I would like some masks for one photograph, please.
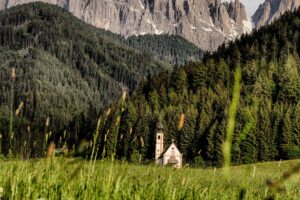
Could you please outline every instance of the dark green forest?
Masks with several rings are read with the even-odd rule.
[[[187,41],[180,36],[170,35],[146,35],[142,36],[132,36],[124,40],[124,38],[122,42],[134,48],[139,50],[144,53],[150,53],[155,56],[156,59],[165,60],[174,66],[178,66],[189,63],[187,61],[201,61],[203,57],[203,51],[197,47],[193,44]]]
[[[171,64],[180,64],[197,57],[182,52],[188,59],[183,59],[176,53],[162,54],[153,41],[149,43],[147,39],[129,38],[125,42],[116,35],[94,28],[74,19],[71,15],[58,8],[41,4],[32,4],[12,9],[0,15],[1,70],[1,116],[2,146],[3,152],[7,152],[11,142],[13,152],[31,157],[41,155],[50,141],[54,140],[57,146],[67,145],[71,149],[80,149],[83,140],[90,141],[97,135],[97,155],[105,157],[115,156],[119,159],[135,162],[145,162],[152,161],[154,156],[155,130],[157,122],[162,122],[165,128],[165,138],[167,143],[174,139],[184,156],[185,163],[193,165],[220,166],[223,162],[222,144],[225,138],[229,111],[233,90],[235,72],[238,67],[242,69],[241,93],[233,141],[232,157],[234,164],[249,163],[264,161],[299,158],[300,153],[300,10],[287,13],[271,25],[262,28],[242,37],[234,42],[222,45],[215,53],[205,55],[202,62],[190,62],[171,71]],[[123,83],[131,90],[126,99],[120,97],[121,90],[118,83]],[[158,61],[161,56],[169,54],[175,56],[165,61]],[[155,45],[143,51],[139,41],[145,44]],[[10,110],[17,111],[21,106],[20,112],[13,113],[13,124],[9,118]],[[16,79],[10,76],[11,67],[16,67]],[[144,36],[159,42],[158,36]],[[13,140],[9,140],[9,130],[12,130]],[[181,119],[185,119],[183,127],[178,125]],[[30,28],[32,23],[37,24],[36,28]],[[84,24],[86,29],[76,27]],[[173,48],[179,50],[189,47],[185,46],[181,48]],[[166,47],[166,52],[170,51],[170,47]],[[171,39],[175,43],[179,39]]]
[[[173,64],[178,65],[185,63],[189,60],[200,60],[203,55],[202,51],[181,37],[156,36],[132,37],[126,39],[116,34],[96,28],[81,21],[63,9],[52,5],[41,3],[31,3],[26,5],[19,6],[0,12],[0,78],[1,82],[0,93],[0,119],[1,132],[0,145],[0,153],[7,153],[10,144],[17,154],[24,155],[24,150],[28,156],[38,156],[43,150],[45,135],[48,131],[52,131],[52,139],[65,132],[68,137],[68,143],[73,143],[84,138],[89,138],[92,133],[93,120],[101,110],[117,100],[124,89],[131,91],[137,88],[140,81],[160,72],[172,70]],[[12,79],[11,74],[14,67],[17,76]],[[14,142],[9,142],[10,134]],[[48,118],[50,125],[45,126]],[[162,46],[157,46],[158,42]],[[15,113],[19,109],[20,113]]]
[[[111,107],[110,115],[102,117],[107,121],[100,131],[100,138],[98,142],[100,149],[99,155],[111,156],[115,155],[120,159],[124,159],[136,162],[146,162],[154,159],[155,127],[157,122],[162,122],[165,128],[165,138],[169,144],[173,138],[182,152],[186,163],[196,166],[202,165],[209,166],[221,166],[223,162],[222,145],[225,139],[230,105],[232,97],[235,72],[237,68],[241,68],[242,73],[240,101],[237,110],[236,125],[233,139],[232,154],[233,164],[300,158],[300,61],[299,57],[300,49],[300,10],[293,13],[289,12],[271,25],[255,31],[250,35],[244,35],[237,41],[221,46],[218,51],[212,54],[205,55],[202,63],[191,62],[170,72],[166,72],[155,75],[144,82],[140,86],[125,102],[121,100],[115,105]],[[180,128],[179,123],[184,118],[184,126]]]

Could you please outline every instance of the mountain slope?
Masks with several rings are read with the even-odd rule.
[[[144,39],[130,38],[126,40],[120,36],[94,27],[83,22],[59,7],[42,3],[33,3],[12,8],[0,13],[0,78],[1,82],[0,93],[0,103],[1,107],[0,114],[0,130],[7,130],[7,121],[12,103],[15,111],[22,104],[21,111],[14,121],[14,130],[17,134],[16,138],[28,135],[23,132],[28,126],[32,132],[32,136],[37,143],[45,137],[40,135],[44,130],[46,119],[50,117],[50,124],[49,129],[56,133],[68,128],[68,124],[81,118],[80,123],[88,116],[94,116],[101,109],[118,99],[124,87],[132,90],[137,87],[139,81],[144,79],[148,76],[164,71],[172,69],[171,63],[180,64],[187,62],[190,57],[197,60],[202,57],[202,52],[194,45],[179,37],[160,36],[155,38]],[[163,48],[155,48],[150,45],[163,40],[170,42]],[[16,79],[13,83],[10,75],[12,68],[16,69]],[[7,142],[4,138],[2,147],[7,150]],[[81,132],[83,138],[91,132]],[[23,146],[15,142],[16,147]],[[14,101],[12,101],[12,91],[14,95]],[[6,131],[3,137],[7,139]],[[23,126],[24,130],[18,129]]]
[[[95,26],[126,36],[150,34],[173,34],[181,36],[205,50],[215,50],[226,40],[231,40],[251,30],[251,24],[247,18],[244,6],[237,0],[231,3],[223,2],[220,0],[127,0],[50,0],[40,0],[44,2],[59,5],[72,13],[79,18]],[[6,9],[13,6],[38,0],[0,0],[0,9]]]
[[[254,24],[255,28],[259,28],[262,26],[267,25],[271,23],[276,19],[280,17],[281,15],[287,11],[292,11],[296,9],[300,6],[300,0],[267,0],[262,4],[260,5],[258,9],[252,17],[252,20]]]
[[[133,36],[129,37],[120,41],[131,47],[139,50],[143,53],[149,53],[159,60],[164,60],[173,65],[180,65],[185,64],[190,61],[201,61],[203,57],[203,51],[193,44],[189,42],[180,36],[171,35],[167,35],[161,34],[163,35],[155,35]]]
[[[232,162],[236,164],[285,159],[300,158],[300,55],[300,10],[294,13],[288,12],[272,25],[264,27],[259,30],[254,30],[252,34],[222,47],[213,54],[205,57],[203,63],[191,63],[175,70],[171,73],[162,73],[150,79],[141,86],[139,90],[132,95],[125,104],[115,105],[107,123],[107,127],[103,128],[99,142],[101,146],[99,154],[103,153],[110,157],[115,151],[114,147],[117,146],[117,155],[122,159],[126,158],[133,161],[137,158],[146,160],[154,158],[156,123],[160,121],[164,124],[166,146],[173,139],[183,155],[185,161],[190,164],[223,165],[223,157],[222,146],[226,136],[230,103],[232,98],[235,72],[241,68],[241,95],[238,107],[232,147]],[[122,122],[116,125],[117,118]]]

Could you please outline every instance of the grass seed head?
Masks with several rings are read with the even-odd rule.
[[[121,118],[122,117],[118,116],[116,121],[116,125],[119,125],[121,120]]]
[[[127,91],[124,90],[122,94],[122,100],[125,101],[127,95]]]
[[[144,143],[143,137],[140,137],[141,145],[143,148],[145,144]]]
[[[0,187],[0,198],[2,198],[4,193],[4,191],[3,187]]]
[[[178,125],[178,129],[181,130],[183,128],[185,120],[185,114],[183,113],[181,113],[179,118]]]
[[[45,126],[46,125],[47,128],[49,125],[50,121],[49,117],[47,117],[46,122]]]
[[[106,113],[107,116],[109,116],[111,112],[111,108],[109,108]]]
[[[68,155],[69,151],[69,150],[66,144],[64,144],[62,148],[62,150],[65,156]]]
[[[13,66],[11,73],[11,77],[14,81],[16,77],[16,71],[14,67]]]
[[[20,113],[20,112],[22,109],[24,105],[24,104],[23,100],[19,105],[17,110],[16,110],[15,114],[17,117]]]
[[[55,151],[55,144],[52,142],[51,142],[48,148],[47,153],[47,158],[52,157],[54,155]]]

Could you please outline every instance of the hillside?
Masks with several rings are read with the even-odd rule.
[[[63,9],[56,6],[40,3],[33,3],[25,5],[18,6],[0,13],[0,77],[1,85],[0,90],[1,114],[3,118],[1,128],[4,133],[4,145],[7,138],[7,121],[12,100],[12,92],[14,95],[13,110],[17,110],[19,105],[23,105],[21,112],[13,124],[17,133],[23,137],[24,130],[18,130],[18,127],[30,127],[34,138],[44,138],[39,135],[45,128],[46,119],[50,118],[50,130],[57,132],[67,129],[71,121],[81,117],[86,118],[92,114],[96,115],[103,106],[107,106],[119,98],[123,85],[131,91],[136,88],[140,80],[157,73],[172,69],[172,64],[181,64],[186,62],[191,58],[198,60],[202,58],[202,52],[192,44],[179,37],[172,37],[164,36],[152,38],[147,36],[136,39],[134,38],[126,40],[122,37],[86,24]],[[152,43],[156,45],[163,40],[170,42],[162,48],[152,47]],[[16,79],[13,83],[10,75],[13,67],[16,69]],[[81,133],[87,136],[88,133]]]
[[[114,153],[116,144],[117,157],[135,161],[139,158],[143,160],[151,160],[154,156],[155,134],[156,122],[161,121],[164,125],[167,144],[173,139],[182,153],[186,163],[204,162],[208,166],[219,166],[223,164],[223,158],[222,145],[225,138],[228,120],[229,106],[231,101],[235,70],[240,67],[242,72],[241,89],[241,96],[238,108],[233,140],[232,159],[235,164],[284,159],[300,158],[300,61],[299,57],[300,49],[300,10],[293,13],[288,12],[277,21],[271,25],[255,31],[250,35],[243,36],[240,40],[224,45],[215,53],[205,57],[203,63],[191,63],[175,70],[171,73],[162,73],[153,77],[143,84],[138,91],[133,94],[126,103],[125,107],[121,104],[115,105],[106,125],[101,132],[99,143],[101,147],[100,152],[109,156]]]
[[[201,61],[203,57],[204,52],[195,45],[189,42],[180,36],[168,35],[146,35],[142,36],[133,36],[121,41],[126,44],[135,49],[139,50],[143,53],[149,53],[153,55],[156,59],[161,60],[165,60],[169,63],[173,65],[179,66],[185,64],[189,61]]]

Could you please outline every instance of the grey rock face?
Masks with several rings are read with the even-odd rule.
[[[230,3],[222,3],[221,0],[41,0],[39,1],[58,5],[65,8],[79,18],[93,25],[125,36],[149,34],[177,34],[182,36],[205,50],[216,50],[218,46],[227,40],[232,40],[244,33],[250,32],[252,28],[250,21],[247,18],[244,6],[237,0]],[[39,0],[0,0],[0,9],[6,9],[15,5],[38,1]]]
[[[271,23],[285,12],[287,11],[291,11],[297,9],[300,5],[300,0],[267,0],[262,4],[260,5],[258,9],[252,17],[252,21],[253,21],[255,28],[259,28],[262,26],[267,25]]]

